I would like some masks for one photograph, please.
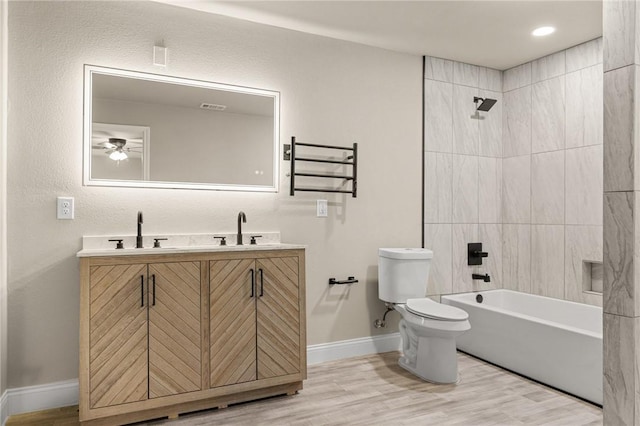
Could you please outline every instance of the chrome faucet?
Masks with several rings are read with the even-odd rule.
[[[246,223],[246,216],[244,212],[240,211],[238,215],[238,226],[237,241],[237,245],[243,245],[242,230],[242,223]]]
[[[142,226],[143,222],[143,216],[142,211],[138,211],[137,220],[137,231],[136,244],[136,248],[143,248]]]

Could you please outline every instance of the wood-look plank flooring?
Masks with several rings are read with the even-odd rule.
[[[602,425],[602,410],[598,407],[526,379],[461,353],[458,354],[461,381],[456,385],[434,385],[416,378],[397,365],[398,352],[391,352],[342,360],[310,366],[304,390],[292,397],[282,396],[233,406],[220,410],[211,410],[182,415],[176,420],[159,420],[143,424],[151,426],[264,425],[469,425],[475,426],[488,425]],[[77,406],[11,417],[6,426],[39,425],[78,425]]]

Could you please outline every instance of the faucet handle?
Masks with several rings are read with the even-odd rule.
[[[224,236],[215,236],[212,238],[216,239],[220,239],[220,246],[226,246],[226,237]]]
[[[116,249],[122,249],[124,248],[123,243],[123,239],[110,239],[107,241],[113,242],[117,242],[116,247]]]
[[[489,253],[482,251],[482,243],[468,243],[468,265],[471,266],[478,265],[482,265],[482,258],[487,258]]]
[[[262,235],[252,235],[251,237],[250,244],[252,245],[256,245],[257,243],[256,238],[262,238]]]
[[[161,248],[160,240],[161,241],[168,240],[168,238],[154,238],[154,248]]]

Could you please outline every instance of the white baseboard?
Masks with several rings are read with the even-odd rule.
[[[8,413],[7,400],[7,391],[5,391],[0,398],[0,425],[4,426],[7,419],[9,415]]]
[[[0,423],[2,426],[10,415],[56,408],[78,404],[79,387],[77,379],[73,379],[49,384],[10,389],[5,392],[0,400]],[[307,346],[307,363],[310,365],[352,357],[399,350],[401,345],[400,333],[394,333],[383,335]]]
[[[77,378],[70,380],[41,385],[10,389],[6,390],[6,416],[55,408],[78,404],[79,387]]]
[[[307,348],[307,364],[310,365],[352,357],[385,352],[400,350],[401,346],[401,339],[399,333],[392,333],[383,335],[327,343],[323,344],[309,345]]]

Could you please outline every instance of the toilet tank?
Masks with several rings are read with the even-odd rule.
[[[433,254],[432,250],[421,248],[379,248],[378,279],[379,298],[385,302],[398,303],[405,303],[407,299],[425,297],[429,275],[431,261]]]

